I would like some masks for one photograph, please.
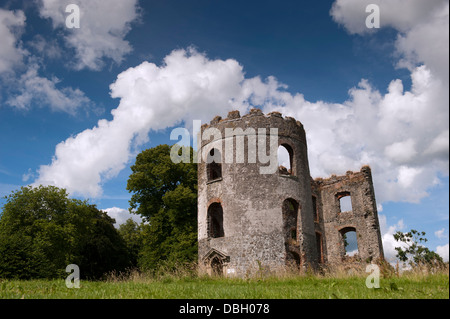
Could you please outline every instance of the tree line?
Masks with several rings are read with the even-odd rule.
[[[160,145],[138,153],[127,183],[127,190],[132,194],[130,202],[130,211],[141,216],[143,221],[140,225],[130,219],[115,229],[115,220],[88,201],[70,198],[66,190],[54,186],[22,187],[5,197],[6,201],[0,213],[0,279],[64,278],[68,275],[65,270],[67,265],[75,264],[79,267],[81,278],[94,280],[103,278],[109,272],[121,272],[137,268],[144,271],[155,271],[162,267],[166,269],[175,268],[183,264],[197,262],[197,165],[192,159],[186,163],[172,163],[169,145]],[[426,241],[425,232],[413,230],[407,233],[397,232],[394,237],[396,241],[403,243],[402,247],[397,247],[397,258],[403,262],[409,262],[411,266],[422,264],[443,265],[444,263],[440,256],[423,245]],[[192,147],[178,149],[180,153],[193,155]]]
[[[136,268],[143,270],[155,270],[159,267],[175,267],[181,263],[189,263],[197,260],[197,166],[194,162],[174,164],[170,158],[170,146],[161,145],[142,151],[137,157],[127,184],[127,190],[132,193],[129,210],[141,216],[144,222],[139,225],[131,219],[117,228],[113,227],[116,221],[88,201],[70,198],[66,190],[54,186],[22,187],[5,197],[6,202],[0,213],[0,278],[17,279],[54,278],[64,278],[68,275],[65,271],[66,265],[73,264],[79,265],[81,278],[90,279],[101,279],[108,273],[113,271],[118,272]]]

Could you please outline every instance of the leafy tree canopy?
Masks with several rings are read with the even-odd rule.
[[[137,156],[135,164],[131,167],[132,173],[129,178],[127,188],[133,194],[130,201],[131,211],[140,215],[149,223],[143,226],[143,248],[140,255],[139,264],[145,268],[154,269],[163,264],[175,265],[177,263],[190,262],[196,260],[197,256],[197,166],[192,159],[193,151],[190,147],[183,150],[190,153],[190,163],[173,163],[170,157],[170,145],[160,145],[153,148],[145,150]]]
[[[16,278],[21,279],[66,277],[65,267],[69,264],[77,264],[80,268],[81,277],[98,278],[105,272],[115,269],[123,269],[128,266],[127,250],[123,241],[113,225],[115,221],[104,212],[99,210],[88,202],[69,198],[66,190],[51,186],[43,186],[35,187],[27,186],[13,192],[7,197],[0,220],[0,278]]]
[[[394,234],[394,238],[396,241],[404,243],[404,247],[394,247],[397,252],[396,257],[403,262],[409,262],[411,266],[424,265],[435,265],[439,266],[444,264],[442,257],[435,252],[430,250],[422,244],[428,241],[425,236],[427,234],[423,231],[421,232],[413,229],[409,232],[405,233],[398,231]]]
[[[143,225],[140,225],[134,221],[130,217],[127,221],[119,226],[119,232],[125,243],[130,254],[130,261],[133,267],[137,267],[138,263],[139,254],[142,248],[142,235]]]

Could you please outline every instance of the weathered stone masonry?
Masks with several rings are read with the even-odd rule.
[[[370,262],[383,258],[383,252],[375,199],[370,167],[364,165],[359,172],[354,172],[348,171],[346,175],[342,176],[333,176],[327,179],[317,178],[311,182],[313,196],[316,201],[316,213],[315,230],[322,242],[322,254],[318,256],[322,262],[334,263],[338,263],[342,261],[345,254],[343,235],[349,231],[355,231],[358,245],[358,256],[361,261]],[[350,195],[352,209],[349,211],[341,211],[340,204],[340,199]]]
[[[287,266],[316,267],[318,263],[337,263],[343,260],[345,252],[343,235],[348,231],[356,231],[360,260],[369,261],[383,257],[382,245],[370,168],[366,165],[358,172],[349,172],[344,176],[333,176],[328,179],[310,179],[305,130],[300,122],[290,117],[283,118],[277,111],[265,115],[258,109],[252,109],[250,113],[241,117],[238,111],[230,112],[226,120],[216,116],[208,125],[202,125],[201,134],[208,128],[216,128],[221,134],[206,140],[200,139],[199,153],[218,160],[208,163],[200,161],[198,168],[198,243],[200,271],[228,275],[243,276],[261,270],[276,270]],[[268,135],[271,128],[278,128],[278,144],[288,149],[292,170],[280,170],[273,174],[261,174],[259,168],[268,164],[248,163],[248,141],[253,138],[247,128],[254,128],[253,132],[258,132],[258,128],[265,128]],[[245,161],[240,163],[224,161],[226,128],[235,130],[241,128],[244,133],[245,149]],[[351,211],[340,211],[340,198],[350,196],[352,205]],[[236,156],[236,140],[243,137],[234,136],[233,153]],[[269,150],[269,137],[265,149]]]

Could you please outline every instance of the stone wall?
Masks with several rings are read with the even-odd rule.
[[[345,251],[343,234],[348,231],[356,231],[357,244],[358,248],[358,256],[361,261],[368,262],[379,258],[383,258],[383,252],[375,196],[370,167],[364,165],[359,172],[353,172],[349,171],[346,175],[340,176],[333,176],[327,179],[318,178],[312,181],[312,185],[313,195],[316,197],[319,220],[315,226],[316,232],[322,234],[323,243],[322,250],[323,250],[324,262],[333,263],[339,263],[344,259]],[[343,211],[340,206],[340,199],[348,196],[351,198],[351,210]]]
[[[383,257],[383,253],[374,192],[370,168],[366,165],[358,172],[348,172],[343,176],[333,176],[327,179],[311,179],[309,168],[305,130],[300,122],[276,112],[265,115],[258,109],[254,109],[241,117],[238,111],[230,112],[227,118],[215,117],[210,123],[202,126],[198,150],[200,158],[198,169],[198,234],[200,271],[233,276],[250,275],[258,271],[269,271],[293,265],[302,268],[311,266],[315,268],[318,263],[339,263],[345,258],[344,235],[347,230],[356,230],[360,260],[368,261]],[[265,147],[267,155],[271,151],[270,132],[275,127],[279,132],[276,147],[284,145],[290,154],[291,170],[277,170],[269,174],[262,174],[260,169],[271,165],[260,161],[259,154],[260,147]],[[352,210],[340,211],[340,198],[351,196]],[[243,162],[237,160],[237,144],[245,146]],[[266,129],[266,142],[258,145],[259,129]],[[228,134],[231,130],[236,134],[232,136]]]
[[[216,118],[208,125],[202,126],[202,135],[207,128],[216,128],[221,134],[202,141],[199,153],[206,156],[213,149],[220,150],[222,161],[221,165],[222,173],[220,179],[208,180],[208,170],[206,161],[200,161],[198,168],[198,219],[199,263],[208,269],[213,258],[221,259],[224,265],[223,272],[241,276],[262,269],[269,270],[284,267],[290,257],[294,256],[295,262],[300,265],[317,262],[317,254],[315,245],[314,224],[312,217],[312,201],[309,168],[308,164],[305,133],[302,124],[292,118],[284,118],[278,113],[264,114],[259,110],[254,110],[242,117],[233,111],[227,119]],[[284,144],[292,149],[292,174],[288,175],[278,172],[278,163],[275,174],[261,174],[260,167],[269,165],[261,163],[257,158],[256,164],[249,162],[246,154],[244,163],[228,163],[222,159],[226,158],[225,138],[227,128],[240,128],[244,130],[252,127],[255,134],[261,128],[266,128],[269,135],[270,128],[278,128],[278,145]],[[223,225],[224,237],[212,238],[208,234],[208,208],[214,203],[220,203],[223,210]],[[287,239],[283,230],[284,224],[282,210],[284,201],[289,198],[297,204],[297,226],[293,235],[294,239]],[[254,137],[250,134],[245,136],[245,149],[247,153],[248,143]],[[266,150],[270,151],[269,139],[267,135]],[[234,141],[233,154],[236,154],[236,136]]]

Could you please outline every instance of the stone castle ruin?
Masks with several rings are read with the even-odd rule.
[[[371,262],[384,257],[371,172],[369,167],[364,165],[359,172],[348,172],[342,176],[334,175],[326,179],[311,179],[308,161],[306,135],[302,124],[291,117],[283,117],[278,111],[264,115],[260,109],[252,109],[250,113],[241,117],[238,111],[231,111],[225,119],[218,117],[201,127],[201,134],[212,127],[217,134],[199,140],[198,154],[204,154],[207,159],[198,162],[198,247],[200,271],[224,276],[244,276],[262,269],[275,270],[288,266],[317,268],[318,264],[336,264],[350,258],[363,262]],[[277,129],[278,146],[286,149],[289,154],[290,169],[281,167],[271,174],[261,174],[261,168],[270,164],[259,161],[249,161],[256,149],[250,145],[256,140],[254,134],[265,131],[269,136],[271,127]],[[358,251],[352,258],[346,255],[346,236],[347,232],[355,232]],[[244,161],[226,162],[226,151],[238,156],[237,141],[244,145],[245,155]],[[257,147],[270,150],[271,139],[267,137],[265,144],[258,141]],[[351,208],[342,206],[344,200],[351,202]],[[231,139],[233,147],[223,147]],[[231,137],[226,134],[231,128],[234,133]]]

